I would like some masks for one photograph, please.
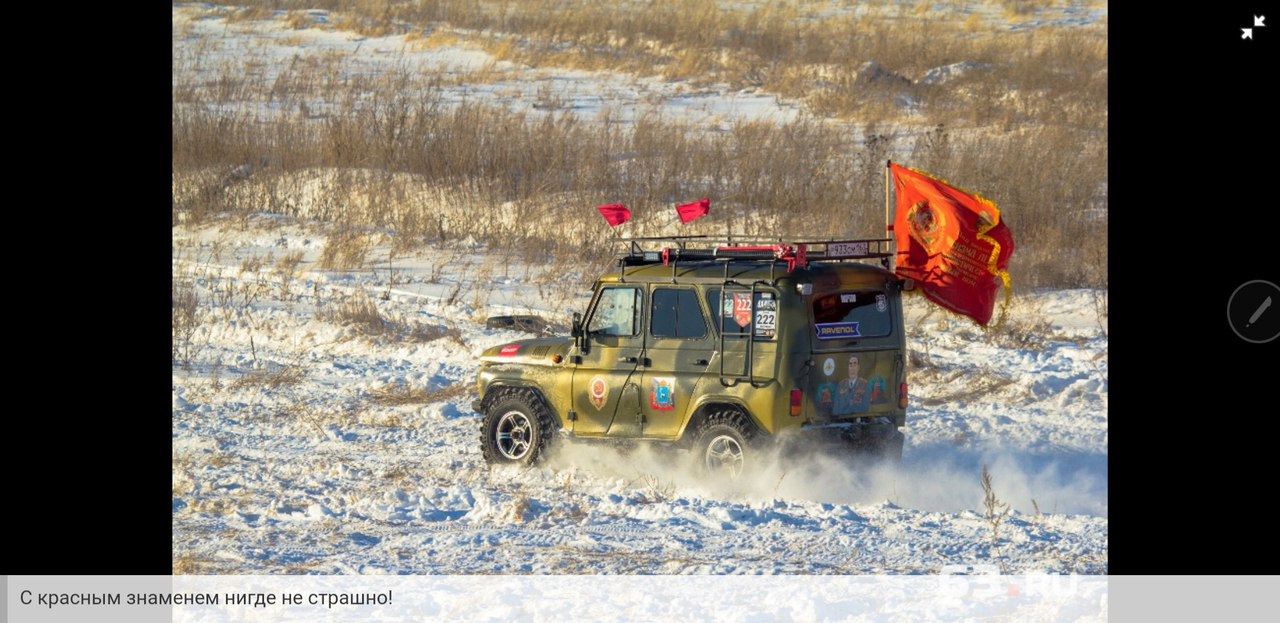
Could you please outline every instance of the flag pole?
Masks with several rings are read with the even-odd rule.
[[[885,171],[885,233],[889,234],[890,242],[889,244],[890,250],[889,264],[888,269],[893,272],[896,266],[896,236],[892,235],[892,226],[890,218],[890,174],[891,160],[887,160]]]

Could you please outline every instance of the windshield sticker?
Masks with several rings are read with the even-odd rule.
[[[835,370],[835,363],[833,358],[827,358],[823,364],[823,371],[825,376],[829,377],[833,375]]]
[[[887,302],[886,298],[884,294],[876,294],[876,309],[880,312],[885,312],[887,309]]]
[[[651,407],[656,410],[665,411],[674,409],[675,405],[674,393],[675,389],[674,387],[675,377],[657,377],[652,380],[651,397]]]
[[[608,394],[608,387],[603,377],[596,375],[590,382],[588,386],[588,396],[591,403],[597,410],[602,409],[606,401]]]
[[[837,323],[822,323],[816,325],[817,338],[822,340],[833,339],[842,339],[862,337],[859,331],[859,322],[841,322]]]

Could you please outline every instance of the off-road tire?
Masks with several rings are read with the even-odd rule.
[[[702,422],[698,428],[692,448],[696,465],[704,475],[723,481],[735,481],[759,468],[760,454],[756,428],[742,412],[730,408],[709,414]]]
[[[533,465],[545,459],[554,439],[555,431],[554,419],[542,400],[533,390],[525,388],[498,389],[502,394],[495,396],[486,408],[481,428],[480,442],[484,459],[488,464],[512,464]]]

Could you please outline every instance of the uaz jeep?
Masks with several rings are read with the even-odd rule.
[[[703,238],[631,239],[629,251],[617,259],[618,270],[599,277],[584,319],[575,313],[571,337],[529,339],[490,348],[483,353],[474,410],[483,415],[481,445],[487,462],[531,464],[541,459],[558,434],[576,438],[631,439],[677,442],[692,449],[698,465],[732,479],[753,466],[762,447],[786,439],[819,437],[842,444],[852,453],[901,458],[907,400],[901,291],[913,285],[883,268],[856,260],[886,258],[887,240],[809,242],[691,247]],[[675,245],[648,251],[641,245],[667,240]]]

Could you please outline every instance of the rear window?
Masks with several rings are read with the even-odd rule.
[[[887,294],[879,290],[860,290],[833,293],[815,296],[813,300],[813,307],[816,335],[819,340],[854,339],[862,337],[881,337],[890,335],[892,327]]]

